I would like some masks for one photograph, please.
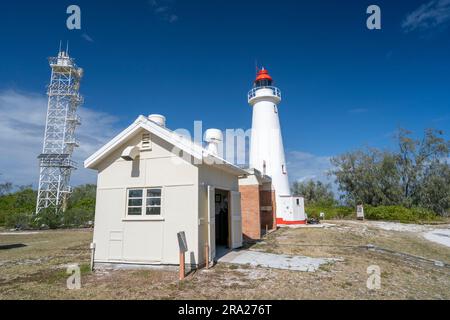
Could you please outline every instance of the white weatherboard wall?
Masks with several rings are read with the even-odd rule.
[[[198,256],[198,168],[191,164],[178,158],[176,166],[172,160],[176,156],[171,152],[172,146],[158,137],[152,136],[152,151],[143,151],[135,161],[125,161],[119,156],[128,145],[139,145],[142,133],[146,132],[142,130],[99,164],[98,168],[97,197],[94,237],[94,241],[96,245],[95,262],[155,263],[168,264],[179,264],[177,232],[185,231],[189,250],[186,256],[186,263],[197,264]],[[161,217],[153,217],[149,219],[145,217],[139,219],[126,217],[126,201],[128,188],[145,188],[147,187],[162,187],[162,208]]]
[[[177,232],[185,231],[188,248],[186,255],[186,264],[200,265],[205,262],[205,245],[209,242],[208,203],[207,188],[227,190],[238,200],[238,176],[246,172],[229,164],[216,166],[207,164],[199,164],[193,161],[186,161],[173,153],[173,145],[155,134],[150,134],[150,144],[148,140],[149,131],[141,128],[116,145],[109,153],[101,156],[107,145],[85,162],[86,167],[98,170],[97,193],[94,234],[95,252],[95,263],[163,264],[179,264],[179,252]],[[127,193],[129,188],[162,188],[161,209],[161,216],[127,217]],[[234,246],[242,246],[238,233],[241,228],[240,203],[233,206],[233,219],[229,222],[234,224]],[[123,151],[131,146],[138,146],[140,150],[139,156],[130,162],[128,157],[122,158]],[[143,148],[144,136],[146,141]]]

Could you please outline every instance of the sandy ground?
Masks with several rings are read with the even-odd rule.
[[[414,233],[423,237],[427,240],[449,247],[450,247],[450,225],[426,225],[408,224],[393,222],[379,222],[367,221],[363,223],[368,226],[390,231],[407,232]]]
[[[0,235],[0,245],[21,244],[26,246],[0,251],[0,299],[450,299],[450,268],[445,265],[450,263],[450,249],[443,245],[426,240],[423,234],[435,229],[419,229],[423,226],[408,226],[407,230],[397,231],[380,227],[379,223],[350,221],[329,221],[331,225],[321,228],[280,229],[258,243],[245,249],[254,252],[291,256],[301,256],[320,259],[340,257],[344,260],[320,266],[315,272],[302,272],[294,270],[273,269],[250,264],[219,263],[211,269],[193,272],[182,282],[177,281],[177,269],[133,270],[103,270],[89,271],[89,245],[93,234],[87,230],[48,231],[31,234]],[[81,290],[68,290],[66,286],[67,277],[66,266],[75,263],[81,265]],[[381,273],[381,288],[376,290],[367,289],[368,271],[369,266],[379,266]],[[387,250],[371,250],[367,248],[368,244]],[[442,232],[450,226],[438,226]],[[433,263],[439,260],[442,264]]]
[[[430,231],[424,234],[425,239],[438,243],[445,246],[450,247],[450,229],[440,229],[436,230]]]

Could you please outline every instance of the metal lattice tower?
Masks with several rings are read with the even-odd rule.
[[[48,104],[45,133],[43,147],[43,152],[39,156],[40,170],[39,185],[36,212],[37,214],[45,208],[49,208],[58,212],[62,209],[63,211],[67,199],[72,191],[69,185],[72,171],[76,169],[76,164],[72,159],[72,154],[75,147],[78,147],[78,143],[75,137],[75,130],[77,126],[81,124],[79,116],[77,114],[77,110],[83,101],[82,97],[79,93],[80,83],[83,74],[83,70],[77,67],[73,59],[69,57],[68,53],[60,50],[58,56],[49,58],[49,63],[52,70],[50,83],[48,87]]]

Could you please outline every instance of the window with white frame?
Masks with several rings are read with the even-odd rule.
[[[145,214],[148,216],[161,215],[161,188],[152,188],[150,189],[146,189],[146,207]]]
[[[129,189],[128,192],[127,215],[135,217],[140,216],[161,216],[161,202],[162,188],[142,188],[140,189]]]

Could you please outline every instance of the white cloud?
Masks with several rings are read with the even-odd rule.
[[[152,9],[153,7],[154,14],[160,17],[161,19],[170,23],[175,23],[180,18],[175,14],[172,11],[174,0],[149,0],[149,4]]]
[[[167,20],[169,23],[173,23],[177,21],[178,21],[178,16],[174,14],[171,14],[168,18],[168,20]]]
[[[336,197],[340,194],[338,187],[334,180],[333,176],[329,177],[328,172],[333,169],[333,167],[330,161],[332,157],[330,156],[318,156],[310,153],[298,151],[288,151],[286,155],[290,181],[291,184],[295,182],[305,182],[311,180],[316,181],[320,181],[327,184],[331,184],[331,189]]]
[[[94,39],[89,35],[85,33],[84,32],[81,36],[83,39],[89,42],[93,43],[94,41]]]
[[[162,13],[166,12],[169,8],[166,6],[156,6],[155,13]]]
[[[328,171],[332,168],[330,161],[331,157],[327,156],[319,156],[309,153],[298,151],[290,151],[286,153],[287,159],[287,165],[289,172],[291,183],[296,181],[301,182],[311,180],[326,182],[331,182],[331,179],[327,176]]]
[[[12,90],[0,91],[0,155],[0,182],[8,181],[18,185],[24,185],[33,184],[36,188],[38,180],[39,173],[37,156],[41,153],[44,133],[47,104],[47,96],[31,93],[25,93]],[[117,133],[115,126],[118,119],[108,114],[81,107],[79,111],[83,124],[77,128],[76,135],[81,147],[74,150],[74,159],[78,164],[79,168],[72,176],[72,186],[84,183],[95,183],[96,175],[94,171],[83,169],[83,161]]]
[[[424,30],[433,28],[437,27],[446,26],[450,23],[450,0],[433,0],[429,2],[422,5],[418,8],[412,12],[407,15],[402,24],[402,27],[405,32],[410,32],[416,30]]]

